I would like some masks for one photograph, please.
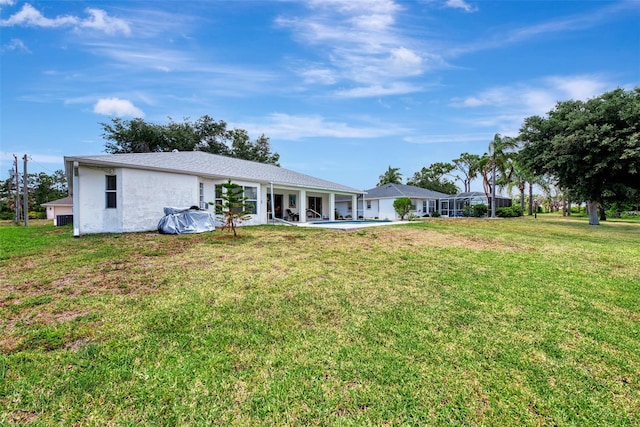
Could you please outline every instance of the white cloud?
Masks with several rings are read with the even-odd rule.
[[[335,92],[338,97],[351,98],[363,98],[381,96],[399,95],[413,93],[420,91],[421,87],[401,82],[392,83],[385,85],[376,85],[356,87],[351,89],[340,90]]]
[[[463,0],[447,0],[446,2],[446,6],[452,8],[457,8],[465,10],[467,12],[473,12],[477,11],[477,8],[469,4]]]
[[[65,16],[60,16],[53,19],[44,17],[39,11],[29,4],[25,4],[21,10],[8,18],[9,19],[0,21],[1,25],[6,26],[22,25],[25,26],[32,26],[48,28],[52,28],[64,26],[70,26],[77,25],[80,20],[76,17],[67,15]]]
[[[108,34],[114,34],[120,32],[126,35],[130,35],[131,30],[126,21],[116,18],[108,16],[106,12],[100,9],[88,8],[87,12],[90,16],[90,18],[80,22],[80,27],[100,30]]]
[[[559,102],[569,100],[584,100],[597,96],[605,91],[613,89],[616,85],[601,76],[593,75],[575,75],[571,76],[552,76],[539,79],[529,82],[523,82],[488,89],[464,98],[454,98],[449,106],[474,111],[474,116],[466,114],[463,120],[466,124],[481,127],[490,127],[503,134],[510,135],[517,134],[519,128],[525,118],[534,115],[546,115]]]
[[[397,22],[399,15],[404,9],[402,5],[390,0],[311,0],[306,3],[311,9],[311,13],[306,16],[290,17],[278,17],[276,24],[292,31],[295,39],[304,44],[307,49],[316,49],[319,56],[325,58],[321,66],[316,63],[303,67],[299,67],[299,72],[306,83],[334,85],[344,82],[356,83],[359,89],[339,91],[341,96],[378,96],[390,93],[407,93],[406,90],[415,91],[420,90],[421,86],[409,84],[407,80],[421,75],[431,66],[440,65],[444,62],[438,55],[421,52],[418,46],[424,46],[424,40],[414,39],[403,35],[404,29]],[[398,91],[388,88],[404,88]]]
[[[15,51],[20,50],[28,53],[32,53],[31,52],[27,47],[22,40],[18,39],[11,39],[10,42],[2,46],[2,51]]]
[[[110,34],[122,33],[126,35],[130,34],[131,30],[127,22],[121,19],[108,16],[106,12],[100,9],[89,8],[85,11],[90,15],[87,19],[82,19],[76,16],[70,15],[64,15],[53,18],[47,18],[39,11],[29,4],[24,4],[21,10],[16,13],[5,20],[0,20],[0,26],[29,26],[47,28],[70,27],[77,29],[87,28],[101,31]]]
[[[144,118],[144,112],[138,108],[134,106],[132,102],[128,100],[117,98],[104,98],[97,101],[97,102],[94,106],[93,111],[98,114],[120,116],[127,116],[139,118]]]
[[[602,3],[606,6],[585,13],[563,16],[551,20],[534,23],[521,27],[499,32],[490,37],[481,38],[468,45],[449,49],[449,56],[458,56],[465,53],[491,49],[495,49],[532,39],[538,40],[549,35],[586,30],[597,27],[610,20],[617,15],[628,12],[637,12],[639,2],[633,0],[625,1]]]
[[[378,122],[374,125],[367,123],[361,126],[352,125],[343,121],[330,121],[319,115],[293,115],[282,113],[274,113],[267,116],[265,124],[238,124],[238,126],[254,133],[268,135],[272,138],[283,140],[298,140],[304,138],[324,137],[339,138],[374,138],[395,135],[404,130]]]
[[[610,82],[601,79],[596,76],[582,75],[570,76],[560,77],[556,76],[547,78],[547,81],[551,87],[556,88],[563,93],[570,99],[583,100],[594,97],[607,90],[611,86]]]
[[[18,156],[19,162],[19,168],[22,168],[22,159],[24,154],[27,154],[29,160],[39,163],[52,164],[63,164],[63,155],[36,154],[30,153],[26,150],[22,149],[18,149],[15,153],[5,152],[0,152],[0,160],[9,161],[13,163],[14,159],[14,154]]]
[[[331,85],[336,83],[337,81],[334,71],[328,68],[309,68],[300,72],[306,83],[319,83],[325,85]]]
[[[582,75],[572,76],[551,76],[527,83],[519,83],[509,86],[494,87],[462,99],[458,98],[452,100],[451,107],[484,107],[491,106],[495,107],[508,106],[512,108],[518,106],[536,114],[544,114],[554,107],[556,102],[570,99],[583,100],[596,96],[611,87],[611,82],[598,76]]]
[[[478,133],[445,134],[424,135],[415,137],[408,137],[404,138],[404,141],[415,144],[430,144],[453,143],[460,143],[479,142],[490,141],[493,137],[493,133],[489,132],[482,132]]]
[[[6,5],[10,6],[14,4],[15,3],[14,0],[0,0],[0,6]]]

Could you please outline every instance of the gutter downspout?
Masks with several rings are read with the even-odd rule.
[[[73,205],[72,209],[73,217],[73,237],[80,237],[79,223],[80,225],[80,220],[79,185],[79,162],[75,161],[74,160],[72,172],[73,176],[72,183],[73,181],[72,189]]]

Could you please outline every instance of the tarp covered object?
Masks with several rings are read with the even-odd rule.
[[[193,208],[179,208],[165,207],[164,212],[165,216],[158,222],[158,231],[163,234],[172,234],[199,233],[209,231],[214,231],[215,227],[215,221],[213,216],[210,212]]]

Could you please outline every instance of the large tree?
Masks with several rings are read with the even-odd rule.
[[[521,138],[525,143],[521,158],[535,175],[554,175],[559,186],[569,191],[573,197],[586,201],[590,224],[599,225],[598,207],[607,202],[627,199],[640,191],[640,88],[630,91],[617,89],[586,101],[561,101],[545,117],[533,116],[526,119],[521,129]]]
[[[381,186],[387,184],[402,184],[402,175],[399,171],[399,168],[393,168],[389,166],[388,170],[383,173],[383,174],[379,176],[379,181],[377,186]]]
[[[175,150],[186,151],[196,150],[248,160],[277,165],[279,160],[279,154],[271,152],[269,138],[263,135],[252,142],[244,129],[228,129],[225,121],[217,121],[206,115],[193,122],[187,119],[180,123],[169,119],[168,123],[163,125],[147,122],[140,118],[125,120],[118,118],[111,119],[111,123],[101,123],[104,132],[102,137],[107,140],[105,151],[109,153],[162,152]]]
[[[413,177],[408,180],[407,184],[447,194],[458,194],[458,188],[455,184],[455,182],[448,178],[455,167],[452,163],[436,162],[427,167],[423,167],[420,171],[414,173]]]
[[[494,205],[493,201],[496,190],[496,186],[507,187],[512,179],[512,162],[516,154],[518,146],[518,140],[495,133],[493,140],[489,143],[488,152],[483,155],[479,162],[479,166],[480,174],[483,179],[483,186],[486,197],[490,202],[490,206]],[[496,216],[492,208],[491,215]]]
[[[463,182],[464,192],[471,192],[471,183],[478,175],[480,171],[480,156],[476,154],[472,154],[465,152],[460,155],[459,158],[453,160],[453,164],[456,171],[460,173],[455,178]]]

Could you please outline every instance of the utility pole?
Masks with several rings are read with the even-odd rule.
[[[26,153],[23,158],[24,162],[23,181],[23,191],[24,189],[23,199],[24,223],[25,227],[28,226],[28,219],[29,215],[28,208],[28,176],[27,169],[28,157]]]
[[[18,161],[18,157],[14,153],[14,159],[15,181],[15,189],[16,193],[15,198],[15,225],[19,224],[20,220],[20,189],[19,180]]]

